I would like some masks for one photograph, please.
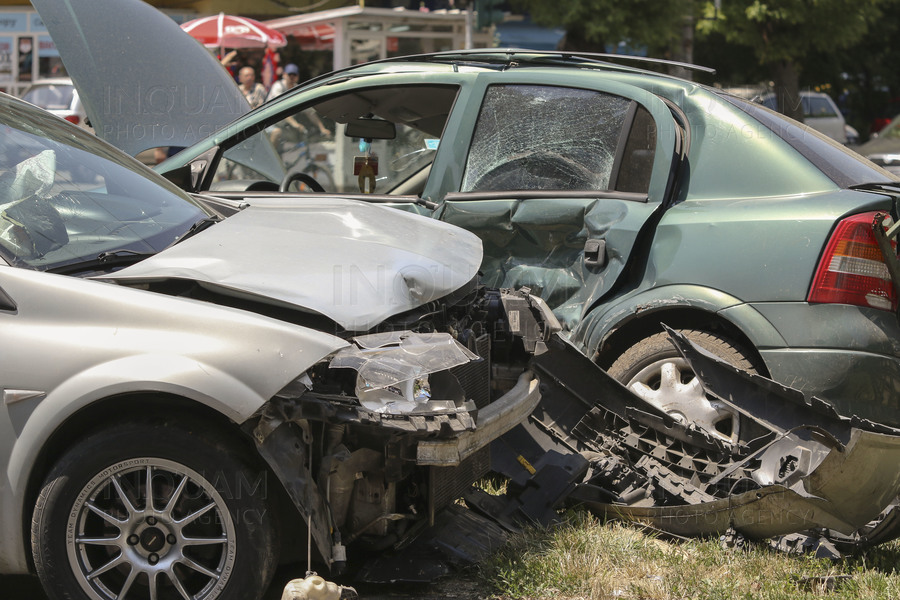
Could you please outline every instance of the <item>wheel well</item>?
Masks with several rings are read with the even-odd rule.
[[[714,314],[693,308],[681,307],[646,313],[635,317],[613,330],[598,349],[594,359],[601,368],[608,370],[618,357],[639,341],[664,330],[662,324],[677,329],[694,329],[718,334],[736,343],[747,353],[747,357],[761,375],[768,376],[762,357],[747,336],[734,324]]]
[[[213,409],[183,397],[159,393],[143,392],[110,397],[93,403],[74,414],[52,433],[42,448],[30,473],[25,494],[25,510],[23,514],[23,537],[29,568],[33,573],[34,567],[30,549],[31,514],[26,507],[34,506],[48,472],[56,462],[74,442],[95,432],[126,420],[147,419],[149,415],[162,415],[180,422],[193,423],[207,431],[214,430],[220,435],[229,440],[241,451],[258,462],[261,469],[265,469],[273,482],[279,479],[259,456],[250,437],[241,433],[235,423]],[[290,504],[280,484],[274,487],[278,490],[274,507],[280,518]]]

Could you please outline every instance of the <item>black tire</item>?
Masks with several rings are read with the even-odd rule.
[[[609,374],[638,395],[682,421],[692,421],[718,437],[732,442],[737,441],[739,434],[739,416],[728,407],[708,399],[698,388],[699,383],[687,364],[677,351],[664,331],[643,339],[618,357],[608,370]],[[697,330],[677,330],[691,341],[737,367],[755,373],[756,369],[747,352],[734,342],[715,334]],[[663,374],[664,367],[668,370]]]
[[[226,443],[227,436],[182,424],[162,423],[128,423],[95,433],[76,443],[51,469],[37,501],[32,522],[32,549],[37,572],[49,598],[60,600],[111,600],[126,593],[128,600],[182,600],[186,596],[175,587],[179,585],[195,600],[257,600],[263,595],[277,563],[278,544],[266,485],[274,484],[257,461],[239,454],[236,445]],[[148,505],[146,491],[149,486],[154,501]]]

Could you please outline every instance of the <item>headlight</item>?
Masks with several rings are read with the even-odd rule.
[[[431,399],[430,383],[428,377],[421,377],[385,387],[377,388],[371,387],[362,376],[357,376],[356,395],[361,405],[374,412],[389,414],[406,414],[425,407]]]
[[[461,345],[448,334],[418,334],[405,331],[354,337],[355,345],[341,350],[335,355],[330,364],[330,368],[352,368],[357,371],[356,396],[363,407],[376,413],[396,414],[455,412],[466,402],[461,388],[454,378],[445,373],[449,369],[480,358]]]

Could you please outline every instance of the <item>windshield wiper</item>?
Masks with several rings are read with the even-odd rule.
[[[171,245],[178,244],[204,230],[216,223],[220,222],[222,218],[218,216],[215,215],[206,217],[196,222],[179,238]]]
[[[137,263],[146,258],[155,254],[155,252],[143,252],[127,249],[114,249],[116,250],[105,251],[100,253],[93,258],[71,263],[48,269],[48,272],[59,274],[70,274],[85,271],[102,269],[108,269],[111,267],[119,267]]]

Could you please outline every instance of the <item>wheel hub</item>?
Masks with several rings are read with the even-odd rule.
[[[141,548],[149,553],[158,553],[168,545],[166,541],[166,535],[162,530],[157,527],[148,527],[139,536]]]
[[[712,400],[707,396],[700,383],[684,359],[680,358],[667,358],[650,364],[635,375],[627,384],[628,388],[639,397],[668,414],[681,423],[693,423],[711,435],[730,443],[736,442],[739,434],[739,414],[723,403]]]

